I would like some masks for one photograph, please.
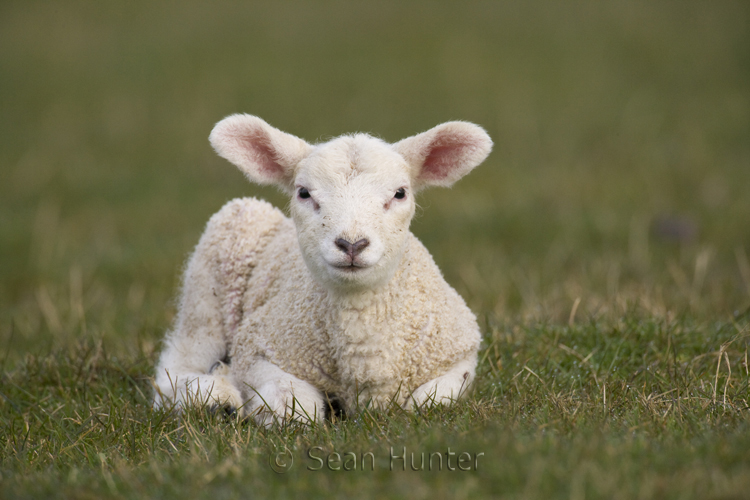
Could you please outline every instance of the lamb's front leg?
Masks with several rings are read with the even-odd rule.
[[[252,416],[258,424],[268,428],[277,423],[292,420],[305,423],[320,422],[325,418],[326,402],[322,392],[311,384],[283,370],[276,365],[263,358],[255,358],[250,361],[247,373],[241,374],[236,374],[238,380],[242,380],[244,398],[246,402],[242,409],[244,415]]]
[[[229,367],[220,360],[225,357],[226,349],[222,342],[212,338],[194,338],[182,336],[168,338],[156,371],[155,382],[156,388],[155,407],[175,405],[179,410],[185,407],[208,405],[212,407],[225,407],[232,410],[240,408],[244,401],[229,372]]]
[[[188,264],[185,275],[178,314],[173,329],[166,336],[163,349],[156,370],[154,403],[155,407],[172,406],[179,410],[189,406],[215,405],[239,408],[243,402],[240,392],[235,385],[226,365],[221,362],[228,354],[228,343],[224,325],[224,317],[219,296],[223,288],[219,281],[221,266],[215,253],[217,246],[213,243],[214,237],[212,232],[215,225],[211,223],[198,245]]]
[[[442,375],[422,385],[412,392],[411,399],[411,405],[406,405],[411,409],[438,404],[449,404],[457,400],[466,393],[475,376],[475,370],[477,362],[476,357],[464,360],[453,365],[449,371]]]

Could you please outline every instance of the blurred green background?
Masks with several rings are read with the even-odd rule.
[[[412,227],[486,327],[524,321],[567,321],[573,304],[580,298],[579,316],[616,315],[631,307],[659,316],[731,317],[750,306],[750,4],[745,1],[549,1],[213,1],[148,2],[4,0],[0,5],[0,356],[8,369],[27,352],[44,353],[86,337],[101,339],[122,356],[153,353],[172,316],[181,268],[210,215],[233,196],[264,196],[283,208],[287,202],[275,191],[247,184],[237,170],[212,152],[206,138],[214,123],[235,111],[257,114],[278,128],[312,141],[360,130],[394,141],[456,118],[485,126],[495,142],[495,150],[484,164],[451,190],[433,190],[420,197],[421,210]]]

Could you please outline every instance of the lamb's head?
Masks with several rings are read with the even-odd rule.
[[[233,115],[219,122],[211,133],[210,140],[218,154],[238,166],[252,182],[277,185],[291,196],[291,214],[296,226],[299,244],[306,263],[314,278],[329,289],[344,292],[380,287],[390,280],[403,256],[415,207],[415,192],[429,186],[450,186],[484,160],[491,150],[492,141],[482,128],[466,122],[448,122],[392,145],[365,134],[343,136],[322,144],[310,145],[301,139],[272,127],[259,118],[249,115]]]

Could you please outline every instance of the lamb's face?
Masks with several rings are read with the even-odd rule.
[[[297,166],[291,201],[291,213],[294,220],[303,257],[314,278],[329,289],[348,291],[378,287],[390,281],[403,256],[415,207],[410,170],[404,158],[389,145],[377,139],[364,135],[357,135],[337,139],[319,146]]]
[[[473,124],[462,122],[448,122],[391,145],[367,135],[344,136],[324,144],[313,146],[299,138],[276,129],[257,117],[249,115],[232,115],[219,122],[211,133],[210,141],[218,153],[235,164],[254,182],[276,185],[291,194],[291,212],[296,225],[299,244],[306,263],[315,279],[331,290],[352,291],[377,287],[389,281],[403,256],[409,232],[408,227],[414,212],[414,192],[429,186],[450,186],[484,160],[492,149],[492,141],[484,130]]]

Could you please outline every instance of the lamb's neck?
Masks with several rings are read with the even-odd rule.
[[[347,392],[366,391],[360,395],[366,399],[370,397],[368,391],[375,388],[387,387],[395,391],[395,387],[390,388],[398,378],[399,361],[402,357],[401,348],[403,343],[397,338],[402,330],[393,326],[391,302],[386,293],[370,293],[347,297],[347,301],[340,301],[329,308],[329,342],[331,353],[336,361],[340,378],[346,387]],[[348,401],[347,405],[352,405],[353,401]]]
[[[341,379],[352,393],[358,391],[365,400],[381,391],[390,397],[398,390],[401,360],[403,356],[404,341],[400,337],[406,330],[397,324],[398,291],[405,268],[403,263],[388,284],[380,288],[354,293],[329,295],[329,340],[333,355],[336,361]],[[353,401],[348,401],[347,405],[352,405]]]
[[[387,316],[389,309],[389,294],[386,288],[379,290],[371,290],[332,297],[333,301],[330,306],[332,326],[347,344],[366,344],[373,341],[379,342],[381,332],[388,331]]]
[[[385,290],[383,289],[371,290],[370,289],[361,291],[341,293],[328,293],[333,304],[340,310],[348,310],[361,311],[368,308],[373,304],[379,301]]]

